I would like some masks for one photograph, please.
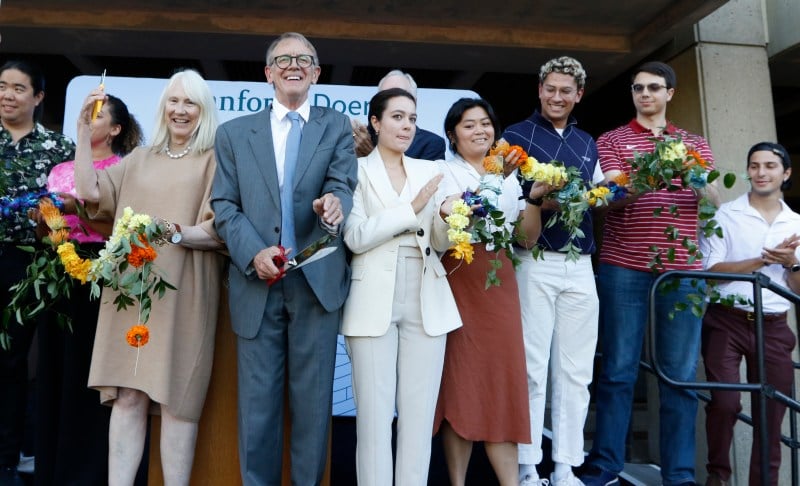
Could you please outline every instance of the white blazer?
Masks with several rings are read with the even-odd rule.
[[[344,336],[383,336],[387,331],[391,321],[400,233],[413,232],[422,255],[424,267],[420,299],[423,327],[428,335],[437,336],[462,326],[462,322],[446,277],[446,272],[436,251],[445,251],[450,245],[446,233],[447,225],[433,225],[434,218],[439,218],[438,209],[443,197],[432,197],[420,214],[415,214],[410,202],[403,202],[394,190],[377,148],[366,157],[359,158],[358,183],[354,196],[353,208],[345,223],[344,242],[354,254],[351,264],[352,278],[349,295],[345,303],[341,332]],[[416,195],[429,180],[441,172],[437,163],[415,159],[404,156],[403,161],[411,194]]]

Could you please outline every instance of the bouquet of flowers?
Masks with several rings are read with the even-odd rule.
[[[168,289],[176,290],[156,269],[153,262],[157,257],[157,253],[150,243],[163,241],[162,228],[148,215],[134,213],[130,207],[125,207],[122,215],[116,222],[111,236],[97,258],[89,262],[87,279],[91,282],[91,295],[94,299],[100,296],[101,287],[108,287],[116,292],[114,303],[118,310],[123,310],[137,302],[139,306],[138,322],[130,328],[126,336],[127,343],[138,348],[146,344],[149,339],[149,331],[146,325],[150,315],[152,304],[152,295],[162,298]],[[80,274],[72,276],[80,279]]]
[[[675,191],[686,189],[701,191],[710,183],[720,177],[720,173],[717,169],[709,170],[709,165],[696,150],[686,145],[679,136],[666,135],[662,138],[651,138],[654,144],[653,152],[634,152],[634,159],[627,161],[631,164],[630,183],[631,190],[638,193],[664,189],[668,191]],[[698,202],[698,227],[707,236],[715,234],[722,238],[722,231],[714,219],[717,207],[707,198],[703,196]],[[679,241],[689,254],[688,263],[701,259],[702,255],[698,248],[695,235],[682,235],[674,226],[670,225],[664,231],[667,241]],[[675,249],[671,248],[665,251],[656,246],[650,247],[654,254],[649,266],[655,271],[663,268],[663,257],[672,262],[675,258]],[[653,213],[655,217],[659,217],[665,209],[672,215],[677,215],[678,209],[675,204],[668,208],[656,208]],[[723,184],[727,189],[734,185],[736,177],[733,173],[726,173],[723,178]]]
[[[500,195],[504,176],[504,156],[513,149],[524,155],[524,150],[518,146],[509,147],[506,142],[504,146],[495,146],[483,160],[483,164],[486,174],[482,176],[476,191],[465,191],[460,199],[454,202],[451,214],[444,220],[449,224],[448,239],[453,245],[451,249],[453,258],[464,260],[471,265],[474,256],[473,241],[484,243],[498,255],[503,250],[516,269],[520,262],[514,253],[513,246],[516,237],[514,230],[518,222],[512,221],[509,228],[504,214],[498,207],[498,199]],[[501,282],[496,271],[502,267],[502,261],[497,258],[491,261],[491,269],[487,272],[486,287],[499,286]]]
[[[546,198],[557,201],[558,208],[545,223],[546,229],[560,223],[569,234],[567,242],[559,251],[566,251],[566,260],[571,261],[577,261],[580,256],[580,248],[573,242],[577,238],[586,236],[580,226],[584,219],[585,212],[591,207],[597,207],[605,205],[612,201],[625,197],[627,191],[625,185],[613,182],[606,186],[592,186],[584,180],[577,168],[573,167],[566,167],[560,162],[554,160],[548,163],[541,163],[533,157],[527,157],[519,167],[520,174],[525,180],[543,183],[560,188],[548,194]],[[543,249],[537,245],[531,250],[535,259],[543,258]]]
[[[4,197],[1,203],[3,217],[8,217],[38,207],[49,233],[42,239],[45,248],[38,250],[29,245],[18,246],[22,250],[34,254],[32,261],[26,270],[26,277],[9,289],[12,295],[9,305],[3,312],[0,333],[0,347],[7,350],[11,343],[6,331],[12,318],[20,325],[33,319],[44,311],[51,308],[62,298],[69,298],[74,284],[71,278],[64,271],[57,252],[60,247],[68,242],[69,230],[59,208],[64,205],[56,195],[41,190],[15,198]],[[54,314],[58,323],[71,329],[71,323],[69,316],[54,308]]]
[[[139,323],[128,332],[127,342],[137,348],[147,343],[148,338],[146,324],[152,305],[151,293],[163,298],[166,289],[176,289],[158,273],[152,263],[157,255],[150,242],[158,241],[162,234],[161,228],[146,215],[134,214],[130,208],[125,208],[123,215],[116,223],[113,234],[97,257],[85,254],[77,243],[68,239],[70,230],[52,197],[43,197],[36,203],[48,230],[48,235],[43,238],[45,249],[37,251],[32,247],[20,246],[24,251],[37,252],[26,271],[26,277],[10,288],[13,294],[9,307],[3,313],[3,330],[7,329],[12,316],[19,325],[31,320],[63,298],[69,299],[75,281],[91,284],[90,294],[92,298],[99,298],[101,287],[109,287],[118,292],[114,302],[120,311],[135,302],[139,302]],[[71,322],[68,315],[54,308],[58,323],[71,329]],[[6,349],[11,344],[4,330],[0,335],[0,345]]]

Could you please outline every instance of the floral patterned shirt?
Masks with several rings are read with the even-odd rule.
[[[0,196],[13,198],[23,195],[28,191],[46,187],[48,173],[57,164],[64,161],[74,159],[75,146],[73,142],[63,135],[50,130],[36,122],[33,130],[15,143],[10,134],[0,123],[0,163],[2,163],[2,176],[0,180]],[[31,243],[36,241],[33,222],[28,219],[27,213],[23,212],[6,218],[0,218],[0,241],[8,243]]]

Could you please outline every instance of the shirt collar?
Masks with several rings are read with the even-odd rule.
[[[636,118],[633,118],[628,125],[635,133],[652,133],[651,130],[643,126],[638,122]],[[678,129],[671,122],[667,120],[667,124],[663,132],[665,134],[671,134],[676,133]]]
[[[18,141],[18,143],[26,138],[39,139],[47,136],[47,129],[39,122],[35,122],[32,130]],[[0,122],[0,138],[7,138],[9,142],[11,139],[11,134]]]
[[[737,211],[743,211],[752,212],[755,214],[759,214],[757,210],[750,205],[749,198],[749,192],[740,196],[736,199],[731,202],[731,209]],[[781,212],[778,217],[784,214],[787,214],[786,211],[791,211],[791,209],[782,198],[779,201],[781,205]]]
[[[286,107],[276,100],[273,100],[272,105],[272,110],[279,121],[283,121],[290,110]],[[300,107],[294,111],[300,114],[305,123],[308,121],[310,116],[310,103],[307,98]]]
[[[542,115],[539,109],[536,109],[531,118],[534,123],[541,125],[547,128],[551,128],[553,131],[557,130],[549,119]],[[577,121],[575,117],[570,114],[567,123],[563,129],[566,130],[572,126],[577,125]]]

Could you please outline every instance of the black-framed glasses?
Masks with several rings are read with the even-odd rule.
[[[288,68],[292,64],[292,60],[296,60],[298,67],[303,68],[307,68],[311,67],[314,63],[314,58],[312,55],[304,54],[295,56],[287,55],[281,55],[274,57],[272,63],[280,69],[284,69]]]
[[[663,89],[667,86],[656,83],[642,84],[637,83],[630,86],[633,92],[638,94],[643,92],[645,88],[652,93],[656,93],[662,89]]]

